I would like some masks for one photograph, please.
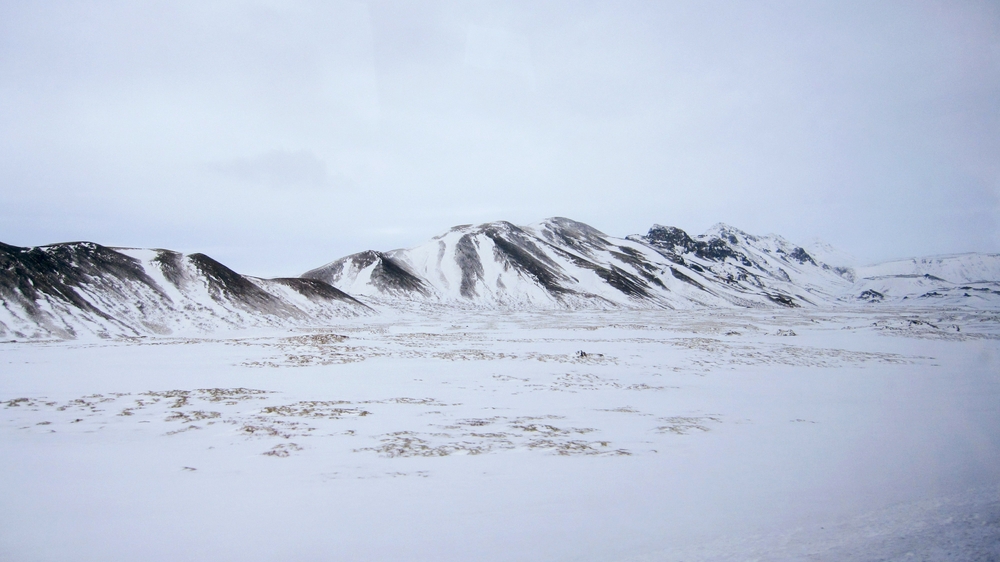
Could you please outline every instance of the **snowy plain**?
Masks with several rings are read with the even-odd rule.
[[[657,561],[694,560],[1000,560],[1000,313],[967,308],[863,307],[752,310],[503,312],[423,307],[338,321],[321,330],[261,330],[204,336],[0,343],[0,467],[5,489],[0,498],[0,560],[503,560]]]

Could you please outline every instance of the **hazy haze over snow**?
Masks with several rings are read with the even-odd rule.
[[[414,246],[455,224],[503,219],[522,224],[557,215],[578,219],[615,236],[645,232],[653,222],[678,226],[696,235],[720,220],[754,233],[775,232],[800,243],[818,236],[866,261],[922,254],[1000,249],[1000,7],[990,2],[629,3],[555,2],[452,3],[418,2],[0,2],[0,241],[23,246],[81,239],[107,244],[203,251],[241,272],[259,275],[293,275],[354,251]]]

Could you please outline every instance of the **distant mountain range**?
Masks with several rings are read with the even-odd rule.
[[[209,332],[228,328],[322,326],[350,316],[375,314],[382,309],[426,303],[448,307],[496,309],[573,309],[739,307],[830,307],[882,303],[987,307],[1000,306],[1000,254],[964,254],[895,261],[859,268],[848,255],[818,241],[801,247],[775,235],[755,236],[722,223],[694,238],[678,228],[655,225],[645,234],[616,238],[568,218],[552,218],[523,228],[506,222],[458,226],[418,247],[387,252],[370,250],[341,258],[296,278],[264,279],[241,275],[203,254],[183,254],[172,251],[110,248],[83,241],[22,249],[0,243],[0,338],[69,338],[90,334],[106,337]]]
[[[687,308],[703,306],[827,306],[876,301],[963,304],[1000,303],[1000,254],[967,254],[891,262],[858,268],[849,256],[819,241],[804,248],[775,235],[756,236],[721,223],[695,238],[678,228],[655,225],[646,234],[615,238],[571,219],[553,218],[522,228],[506,222],[458,226],[422,245],[406,250],[358,252],[307,272],[302,277],[324,281],[348,293],[389,303],[402,299],[491,308]]]

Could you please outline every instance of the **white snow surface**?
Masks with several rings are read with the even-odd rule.
[[[733,561],[756,560],[959,561],[1000,559],[1000,316],[994,311],[963,307],[882,304],[847,308],[537,311],[464,310],[418,302],[409,309],[333,320],[323,329],[267,329],[213,336],[0,343],[0,474],[0,560],[146,561],[397,560],[420,561]]]

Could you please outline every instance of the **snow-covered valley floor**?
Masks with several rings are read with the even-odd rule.
[[[418,311],[357,319],[316,331],[240,333],[229,336],[0,344],[0,559],[13,561],[304,560],[644,560],[1000,560],[1000,314],[994,311],[874,308],[850,310],[523,313]]]

